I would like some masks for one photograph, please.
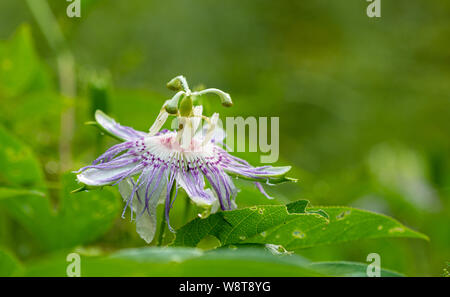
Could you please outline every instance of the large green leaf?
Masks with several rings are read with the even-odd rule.
[[[78,186],[72,173],[64,174],[62,184],[60,209],[58,213],[59,229],[59,234],[55,234],[57,239],[53,246],[62,248],[65,247],[70,247],[89,242],[95,239],[106,232],[110,229],[114,220],[119,217],[119,213],[122,208],[121,200],[108,189],[104,189],[100,191],[92,191],[73,194],[70,191]]]
[[[0,126],[0,144],[1,142],[0,151],[0,186],[33,188],[34,189],[40,188],[40,189],[44,188],[44,181],[43,174],[41,170],[39,162],[34,155],[32,151],[12,136]]]
[[[329,276],[336,276],[359,277],[366,277],[368,264],[361,263],[357,262],[341,261],[337,261],[335,262],[319,262],[311,263],[309,266],[315,270]],[[380,277],[401,277],[405,275],[403,275],[397,272],[386,269],[380,268]]]
[[[0,187],[0,200],[13,197],[14,196],[18,196],[35,195],[43,197],[45,196],[45,194],[39,191],[25,189],[17,188],[8,188]]]
[[[61,194],[61,198],[59,201],[59,210],[55,211],[51,205],[48,198],[42,193],[34,191],[7,189],[4,188],[0,189],[0,206],[3,206],[8,213],[28,230],[37,241],[46,249],[51,250],[71,247],[89,242],[95,239],[109,230],[114,219],[118,217],[121,206],[120,200],[108,190],[87,192],[74,194],[70,194],[70,190],[76,187],[76,183],[72,174],[63,175]]]
[[[34,48],[31,36],[31,31],[29,26],[23,24],[9,41],[0,43],[0,96],[15,96],[27,91],[42,89],[50,85],[50,81],[49,76],[44,66],[39,61]]]
[[[23,190],[19,189],[0,188],[0,206],[12,217],[28,230],[34,238],[40,242],[45,246],[52,240],[51,231],[55,226],[55,214],[46,195],[46,194],[36,191]]]
[[[0,249],[0,277],[3,277],[14,276],[20,273],[22,269],[21,265],[17,259],[10,253],[3,249]]]
[[[5,106],[9,107],[0,109],[0,122],[14,135],[33,148],[34,153],[40,157],[41,162],[56,161],[58,157],[58,152],[57,148],[59,144],[61,113],[68,104],[68,100],[55,92],[49,91],[44,92],[35,92],[24,94],[17,98],[13,98],[5,99]]]
[[[41,243],[42,247],[49,250],[74,246],[91,241],[107,231],[118,214],[121,206],[120,200],[108,190],[79,193],[75,195],[69,192],[77,187],[74,174],[67,174],[62,177],[58,206],[59,210],[57,212],[51,204],[45,189],[45,183],[38,160],[34,156],[31,150],[17,140],[0,127],[0,141],[2,145],[0,149],[0,164],[2,169],[0,173],[0,206],[31,233],[34,238]]]
[[[366,211],[345,207],[334,207],[306,208],[309,201],[302,200],[283,206],[258,206],[214,214],[205,219],[198,218],[187,224],[177,231],[177,236],[172,245],[179,246],[195,246],[205,237],[209,235],[217,237],[222,245],[249,243],[258,243],[263,244],[267,243],[281,245],[288,249],[296,249],[370,238],[393,237],[406,237],[428,239],[425,235],[412,230],[404,226],[397,221],[386,216]]]
[[[245,242],[247,239],[265,231],[272,227],[280,225],[291,219],[295,218],[295,216],[291,216],[285,205],[272,205],[270,206],[256,206],[233,211],[221,212],[212,215],[205,219],[198,218],[185,225],[178,231],[173,245],[178,246],[196,246],[206,235],[212,235],[216,237],[220,240],[222,245]],[[310,224],[323,222],[328,219],[318,214],[305,214],[305,208],[308,202],[305,200],[300,200],[295,203],[298,212],[304,214],[310,219],[305,221]]]
[[[149,248],[130,249],[117,252],[105,257],[87,257],[81,256],[81,276],[204,276],[246,276],[250,277],[261,276],[317,276],[321,274],[308,267],[309,262],[297,255],[274,255],[265,249],[259,248],[240,248],[234,249],[224,248],[206,252],[195,248],[163,248],[151,247]],[[69,263],[64,260],[66,255],[60,254],[50,259],[30,265],[27,276],[65,276],[66,267]]]
[[[217,276],[221,277],[230,276],[246,276],[250,277],[271,276],[351,276],[366,277],[367,264],[354,262],[317,262],[313,263],[296,254],[273,254],[264,248],[255,246],[251,247],[240,246],[231,248],[222,248],[210,251],[205,251],[196,248],[176,247],[169,247],[165,248],[153,247],[121,250],[106,256],[91,256],[80,253],[80,268],[81,276],[187,276],[194,277]],[[70,263],[66,261],[66,257],[70,252],[58,253],[44,260],[28,264],[26,276],[65,276],[67,267]],[[381,268],[381,276],[390,276],[397,277],[402,275],[396,272]]]
[[[0,123],[6,127],[22,140],[33,147],[33,151],[40,156],[40,160],[46,162],[55,161],[57,157],[55,148],[58,146],[59,126],[61,111],[68,101],[60,95],[55,87],[49,71],[49,66],[40,60],[33,45],[30,27],[22,24],[10,40],[0,42],[0,98],[1,103],[0,114]]]

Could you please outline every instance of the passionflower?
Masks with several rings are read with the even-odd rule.
[[[164,213],[168,228],[174,232],[170,225],[169,212],[177,195],[178,189],[182,188],[193,202],[205,210],[200,216],[216,212],[219,208],[224,211],[236,208],[235,199],[238,191],[233,182],[232,177],[254,181],[260,192],[269,198],[260,183],[272,184],[295,180],[284,176],[291,166],[279,167],[266,166],[256,167],[252,166],[247,162],[228,153],[223,147],[224,131],[218,124],[219,116],[216,112],[210,118],[202,115],[203,110],[201,105],[194,106],[193,98],[208,93],[218,94],[224,106],[232,106],[230,95],[218,89],[207,89],[196,92],[192,92],[183,76],[177,76],[166,85],[177,92],[172,99],[166,101],[148,132],[142,132],[120,124],[99,110],[95,114],[95,124],[105,132],[122,141],[107,150],[89,165],[77,171],[77,179],[82,185],[81,190],[110,185],[118,185],[119,191],[124,200],[125,205],[122,215],[124,219],[126,209],[130,209],[132,221],[135,213],[136,228],[139,235],[148,243],[153,240],[157,225],[156,208],[159,203],[165,203]],[[173,116],[177,126],[172,130],[161,130],[169,116]],[[207,123],[199,128],[203,119]]]

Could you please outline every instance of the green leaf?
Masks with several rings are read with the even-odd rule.
[[[5,250],[0,248],[0,277],[5,277],[14,276],[18,274],[22,269],[21,265],[17,259],[10,253]]]
[[[32,195],[36,195],[40,196],[45,197],[45,194],[41,192],[32,190],[25,189],[7,188],[0,187],[0,200],[3,199],[10,198],[14,196],[21,196]]]
[[[45,226],[50,229],[54,227],[54,212],[51,211],[51,206],[49,201],[45,194],[37,191],[24,190],[20,189],[0,188],[0,207],[4,208],[6,212],[22,225],[38,240],[42,242],[46,242],[50,240]]]
[[[42,89],[46,87],[51,83],[47,72],[38,59],[33,44],[30,27],[23,24],[9,41],[0,43],[0,95],[6,96],[16,96],[29,90],[35,89]]]
[[[38,161],[30,149],[29,149],[19,141],[9,134],[5,129],[0,126],[0,144],[1,142],[0,151],[0,186],[17,187],[40,189],[44,188],[44,178]]]
[[[0,189],[0,203],[11,216],[25,227],[41,245],[45,249],[52,250],[72,247],[89,242],[97,238],[109,230],[112,225],[113,220],[118,217],[121,206],[120,200],[108,190],[85,192],[74,194],[70,194],[70,190],[76,186],[73,174],[66,174],[63,177],[58,212],[54,210],[49,201],[42,193],[34,191],[4,189]]]
[[[176,238],[173,243],[174,246],[195,246],[207,235],[215,236],[224,245],[248,243],[271,244],[281,245],[289,250],[371,238],[394,237],[405,237],[427,239],[425,235],[412,230],[404,226],[395,220],[386,216],[366,211],[345,207],[306,208],[308,201],[301,200],[284,206],[258,206],[231,211],[217,213],[205,219],[197,218],[179,229],[176,234]]]
[[[308,266],[316,271],[329,276],[354,277],[366,277],[368,264],[361,263],[357,262],[341,261],[334,262],[318,262],[312,263]],[[381,277],[402,277],[405,276],[397,272],[386,269],[380,268]]]
[[[52,244],[53,247],[62,248],[70,247],[90,242],[108,231],[112,226],[113,221],[120,216],[120,211],[122,207],[121,200],[108,189],[103,189],[100,191],[90,191],[73,194],[69,191],[77,186],[73,173],[68,173],[63,176],[62,184],[60,209],[58,214],[59,230],[56,230],[61,234],[54,234],[56,240]]]
[[[307,200],[299,200],[292,203],[287,204],[286,207],[288,212],[291,213],[305,213],[307,207],[309,203],[309,201]]]
[[[54,161],[58,159],[57,149],[59,141],[61,113],[69,103],[68,100],[55,92],[48,91],[44,92],[38,92],[28,93],[19,97],[5,99],[4,108],[0,108],[0,121],[15,137],[24,141],[28,146],[33,148],[33,152],[40,157],[42,163],[50,161]]]
[[[195,248],[166,248],[151,247],[145,248],[123,250],[104,257],[81,257],[81,276],[197,276],[201,277],[212,276],[245,276],[249,277],[264,276],[317,276],[321,274],[308,267],[309,262],[297,255],[274,255],[262,248],[238,248],[234,249],[224,248],[206,252]],[[26,276],[64,276],[68,264],[65,260],[65,255],[59,255],[51,259],[31,265]]]
[[[309,201],[301,200],[290,205],[289,208],[300,213],[289,214],[287,207],[283,205],[257,206],[232,211],[220,212],[212,215],[205,219],[198,218],[187,224],[177,231],[177,235],[173,245],[190,246],[195,246],[207,235],[212,235],[218,238],[223,245],[247,242],[247,239],[262,233],[262,237],[266,235],[264,232],[275,226],[283,225],[290,220],[295,219],[301,213],[303,214],[302,218],[307,217],[307,219],[302,222],[308,224],[317,224],[327,221],[326,218],[318,214],[305,213],[305,207]]]
[[[75,195],[70,194],[71,189],[77,187],[74,174],[67,174],[62,177],[59,205],[59,211],[55,211],[49,200],[45,187],[45,182],[39,163],[30,150],[0,127],[0,165],[2,169],[0,173],[0,205],[10,215],[30,232],[43,248],[50,250],[71,247],[91,241],[108,231],[114,219],[118,217],[121,204],[120,200],[108,190],[79,193]]]

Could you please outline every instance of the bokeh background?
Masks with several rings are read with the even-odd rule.
[[[368,253],[375,252],[381,254],[382,266],[412,275],[441,275],[450,256],[450,1],[434,1],[382,0],[381,18],[368,18],[366,12],[367,2],[363,0],[275,1],[264,0],[252,1],[171,0],[161,1],[82,0],[82,18],[68,18],[66,14],[67,1],[48,0],[52,15],[35,1],[2,0],[0,7],[0,124],[12,135],[31,149],[43,168],[45,183],[57,208],[63,172],[75,170],[87,163],[114,141],[99,135],[98,131],[83,124],[93,118],[93,111],[99,107],[124,124],[143,130],[148,129],[164,101],[173,95],[164,84],[176,75],[184,74],[192,86],[217,87],[230,93],[235,104],[231,109],[222,108],[216,98],[205,98],[206,112],[219,111],[222,116],[280,116],[280,165],[293,165],[292,175],[300,181],[267,190],[280,201],[307,199],[314,205],[349,205],[386,214],[429,236],[430,242],[401,239],[374,240],[298,251],[301,255],[314,260],[344,260],[364,262]],[[38,259],[43,253],[30,239],[29,231],[0,207],[1,233],[0,243],[8,247],[23,261]],[[117,215],[112,227],[89,245],[110,249],[145,246],[133,230],[133,224]],[[244,153],[244,157],[257,164],[260,154]],[[244,206],[255,202],[238,197]],[[8,180],[0,174],[0,183],[8,184]],[[112,192],[121,208],[116,191]]]

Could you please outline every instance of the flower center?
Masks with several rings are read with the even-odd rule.
[[[146,156],[154,156],[162,159],[163,160],[189,160],[210,159],[215,157],[214,145],[211,142],[204,144],[202,140],[195,137],[191,138],[189,143],[186,145],[181,145],[177,138],[177,133],[170,131],[161,135],[146,137],[135,143],[136,151]]]

